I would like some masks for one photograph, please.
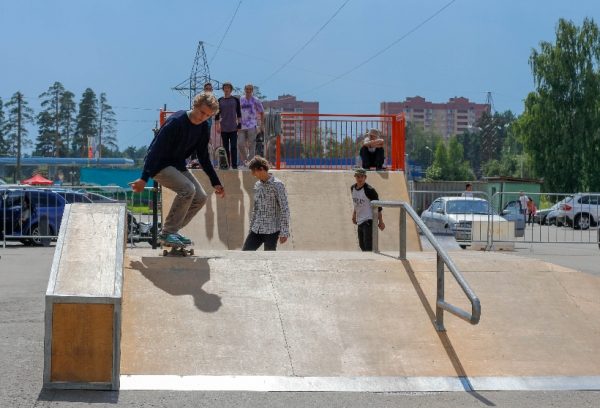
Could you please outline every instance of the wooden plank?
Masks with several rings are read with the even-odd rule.
[[[55,303],[52,315],[52,348],[51,381],[86,382],[105,382],[110,383],[112,380],[114,343],[113,328],[114,304],[81,304]]]

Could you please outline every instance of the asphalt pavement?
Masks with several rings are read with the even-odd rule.
[[[456,407],[594,407],[598,406],[600,392],[581,391],[525,392],[484,392],[406,393],[349,393],[329,392],[325,393],[259,392],[162,392],[134,391],[112,392],[78,391],[42,391],[44,316],[44,299],[54,248],[30,248],[15,243],[0,250],[0,407],[114,407],[311,407]],[[533,257],[548,261],[556,257],[557,263],[597,275],[600,251],[580,247],[557,250],[556,243],[547,248],[518,248],[517,253],[521,256]]]

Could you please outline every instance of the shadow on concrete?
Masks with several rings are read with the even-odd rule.
[[[38,396],[38,401],[53,402],[66,402],[92,404],[118,404],[119,398],[119,391],[105,391],[83,390],[50,390],[42,389]]]
[[[488,406],[496,406],[494,403],[473,390],[473,387],[469,380],[468,376],[453,345],[446,332],[441,332],[436,330],[438,337],[444,348],[453,367],[465,390],[466,391],[481,402]],[[436,318],[435,311],[429,303],[425,294],[408,260],[401,260],[401,261],[414,288],[425,310],[429,317],[434,329],[436,328]]]
[[[210,280],[210,267],[208,262],[208,258],[190,257],[181,258],[173,257],[143,257],[141,261],[132,261],[129,268],[139,271],[158,288],[173,296],[192,296],[196,307],[203,312],[212,313],[217,311],[222,306],[221,297],[215,294],[211,294],[202,289],[203,285]]]

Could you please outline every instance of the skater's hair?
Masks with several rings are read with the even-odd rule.
[[[213,88],[212,83],[208,82],[207,82],[203,85],[203,89],[206,90],[207,87],[210,87],[211,89]]]
[[[253,84],[249,83],[245,85],[244,88],[245,89],[249,88],[253,90],[254,90],[254,88]]]
[[[233,86],[231,82],[225,82],[223,83],[221,88],[224,89],[227,85],[233,92]]]
[[[248,165],[249,170],[258,170],[263,169],[266,171],[270,170],[269,169],[269,165],[268,161],[264,158],[260,156],[256,155],[250,161]]]
[[[219,107],[218,101],[214,94],[210,92],[201,92],[195,96],[193,103],[193,107],[198,107],[204,105],[208,107],[212,110],[215,114],[218,113]]]

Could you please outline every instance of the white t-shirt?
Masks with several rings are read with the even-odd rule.
[[[529,200],[527,196],[525,195],[523,195],[519,197],[519,201],[521,206],[521,210],[526,210],[527,208],[527,204]]]

